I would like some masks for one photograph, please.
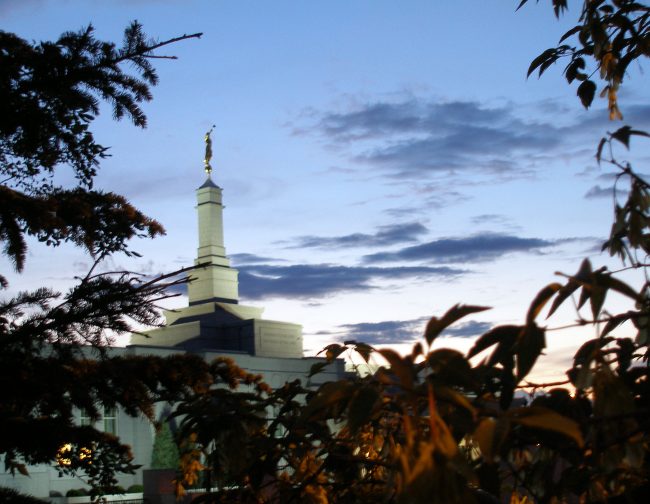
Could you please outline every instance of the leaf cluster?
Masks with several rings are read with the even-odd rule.
[[[629,65],[640,58],[650,56],[650,7],[634,0],[584,0],[578,22],[561,37],[557,46],[546,50],[532,61],[528,70],[528,77],[537,70],[539,77],[552,65],[562,58],[567,58],[568,62],[564,69],[564,75],[568,83],[578,82],[577,94],[586,109],[591,105],[598,88],[594,75],[605,83],[599,95],[607,99],[610,119],[623,119],[618,104],[618,91],[625,78]],[[558,17],[568,10],[568,0],[552,0],[555,15]],[[522,7],[529,0],[522,0],[518,8]]]
[[[309,378],[316,381],[329,362],[351,354],[377,371],[308,387],[296,382],[271,391],[258,387],[241,391],[231,386],[212,391],[208,401],[193,400],[189,408],[181,404],[186,429],[178,437],[186,449],[177,480],[179,493],[206,474],[204,502],[412,503],[523,502],[561,503],[574,502],[645,502],[650,484],[650,411],[649,288],[647,270],[650,192],[648,184],[630,165],[613,156],[616,143],[629,147],[631,137],[646,138],[648,133],[624,126],[602,138],[595,157],[617,169],[617,182],[630,181],[626,202],[619,202],[618,186],[614,194],[614,225],[603,249],[621,258],[630,270],[642,272],[640,285],[630,284],[605,267],[594,268],[589,260],[583,261],[578,271],[544,287],[533,299],[522,324],[496,326],[477,338],[467,355],[435,345],[441,333],[462,318],[488,308],[458,304],[428,322],[422,338],[407,355],[353,341],[326,346],[322,361],[313,365]],[[621,118],[616,95],[631,62],[650,54],[648,24],[650,8],[632,0],[585,0],[578,23],[561,38],[559,46],[545,51],[531,63],[528,73],[542,74],[562,56],[570,59],[564,71],[568,83],[579,82],[578,95],[585,107],[590,107],[598,87],[592,75],[599,71],[612,120]],[[591,326],[595,336],[578,348],[564,380],[542,385],[528,380],[542,358],[549,332]],[[565,327],[547,327],[558,310],[573,307],[577,321]],[[614,295],[627,304],[628,310],[612,314],[606,307]],[[551,1],[557,17],[569,10],[567,0]],[[265,410],[270,417],[265,423],[257,418]],[[529,401],[520,399],[525,390]]]
[[[587,262],[563,285],[555,283],[541,290],[532,303],[522,326],[498,326],[479,337],[467,355],[433,345],[440,332],[467,315],[487,308],[456,305],[440,318],[432,317],[422,338],[407,356],[353,341],[326,347],[324,361],[314,365],[312,379],[316,379],[327,365],[348,352],[379,368],[369,376],[356,375],[310,388],[294,381],[272,391],[258,378],[236,369],[228,372],[239,377],[179,405],[176,415],[182,418],[178,438],[182,451],[177,488],[181,495],[189,486],[204,485],[202,502],[494,502],[525,497],[535,502],[600,501],[622,496],[632,498],[649,482],[647,443],[650,369],[647,360],[648,343],[608,335],[616,327],[607,326],[599,336],[583,345],[576,354],[564,388],[550,388],[527,404],[514,396],[515,391],[541,388],[526,379],[543,352],[546,330],[535,321],[543,311],[552,313],[574,294],[579,295],[578,306],[590,302],[594,326],[603,313],[597,288],[638,298],[632,289],[602,271],[592,271]]]

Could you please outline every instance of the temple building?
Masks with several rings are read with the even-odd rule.
[[[324,362],[322,358],[303,356],[302,328],[299,324],[262,319],[263,308],[239,304],[238,271],[230,266],[224,243],[222,189],[213,182],[211,175],[211,143],[209,132],[206,136],[205,181],[197,190],[198,249],[188,288],[188,307],[164,311],[165,325],[143,334],[133,334],[128,347],[114,347],[109,349],[110,355],[149,355],[166,356],[181,353],[194,353],[210,361],[218,357],[228,356],[240,367],[252,373],[263,375],[266,382],[274,388],[299,378],[306,386],[317,386],[325,382],[342,378],[345,372],[343,361],[335,361],[314,377],[307,378],[311,367],[315,362]],[[143,483],[142,471],[150,467],[155,433],[154,427],[146,418],[134,418],[119,410],[106,410],[94,427],[118,435],[122,442],[131,446],[135,463],[143,466],[133,475],[119,475],[119,484],[125,488]],[[0,486],[8,487],[44,499],[54,495],[65,495],[67,491],[86,486],[82,478],[70,476],[60,476],[55,467],[44,465],[28,466],[29,476],[0,473]],[[80,411],[78,421],[82,424],[90,420]],[[160,404],[159,414],[171,406]],[[50,502],[60,502],[56,497]]]
[[[188,288],[189,306],[181,309],[165,311],[166,326],[142,335],[132,335],[131,345],[151,345],[169,347],[192,351],[242,352],[257,357],[298,358],[303,357],[302,327],[296,324],[262,319],[263,308],[248,306],[239,303],[238,283],[238,271],[230,266],[224,244],[222,189],[214,183],[209,172],[207,179],[197,190],[198,238],[197,256],[194,262],[197,269],[193,270]]]

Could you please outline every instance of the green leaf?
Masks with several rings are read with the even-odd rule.
[[[596,351],[602,348],[614,340],[612,337],[604,337],[600,338],[596,338],[588,341],[583,344],[574,355],[574,367],[581,366],[589,367],[592,360],[594,360]]]
[[[376,350],[371,346],[362,342],[354,344],[354,349],[358,354],[362,356],[362,357],[366,363],[370,360],[370,355]]]
[[[600,164],[602,157],[602,151],[604,147],[608,140],[606,137],[602,137],[600,141],[597,149],[596,158],[597,162]]]
[[[650,138],[650,133],[640,130],[630,130],[630,135],[634,135],[648,137]]]
[[[596,85],[593,81],[589,80],[584,80],[580,85],[577,90],[577,94],[581,101],[584,107],[588,109],[592,102],[595,95],[596,89]]]
[[[368,362],[371,354],[375,351],[374,347],[363,342],[359,342],[352,340],[348,340],[343,343],[346,347],[352,347],[354,351],[358,353],[363,358],[366,363]]]
[[[421,355],[423,355],[423,347],[421,342],[418,342],[414,344],[414,345],[411,352],[411,357],[415,362],[415,359],[419,357]]]
[[[395,351],[391,349],[382,349],[377,352],[386,359],[390,365],[390,370],[399,380],[402,387],[407,390],[412,389],[415,370],[412,362],[407,358],[403,358]]]
[[[578,77],[580,81],[585,79],[579,77],[586,75],[579,71],[585,68],[585,62],[583,58],[576,58],[570,62],[567,66],[565,70],[565,76],[569,84],[573,82]]]
[[[631,127],[626,125],[620,128],[611,134],[611,138],[616,140],[623,144],[627,148],[629,149],[629,142],[631,131]]]
[[[619,314],[610,318],[605,325],[602,330],[600,334],[601,338],[607,335],[621,324],[626,321],[630,319],[634,314],[634,312],[626,312],[628,313]]]
[[[571,419],[559,414],[552,410],[543,407],[535,406],[512,409],[506,413],[512,422],[534,428],[553,431],[564,435],[574,440],[581,449],[584,445],[584,440],[578,423]]]
[[[527,325],[520,334],[516,349],[517,379],[519,381],[525,377],[531,370],[542,351],[546,346],[544,329],[540,328],[536,324],[532,323]]]
[[[597,319],[601,311],[605,301],[607,293],[607,289],[606,289],[601,286],[596,284],[592,284],[589,289],[590,293],[589,299],[593,318]],[[583,292],[587,290],[587,286],[583,287]]]
[[[592,269],[591,263],[588,259],[584,259],[582,263],[578,272],[576,273],[575,278],[581,281],[588,281],[589,278],[593,270]]]
[[[434,385],[433,390],[437,401],[445,401],[456,405],[466,410],[474,417],[476,416],[476,410],[465,396],[450,387],[442,385]]]
[[[338,403],[347,402],[355,386],[346,380],[342,380],[334,382],[329,382],[322,385],[315,395],[311,398],[303,409],[302,413],[302,417],[308,419],[312,418],[316,415],[323,416],[323,411]],[[329,413],[325,411],[325,417],[329,417]]]
[[[491,417],[483,419],[476,428],[472,436],[478,444],[483,456],[488,463],[493,463],[497,450],[494,449],[494,445],[496,425],[496,420]]]
[[[471,358],[486,349],[498,343],[507,342],[514,344],[514,343],[522,328],[521,326],[507,325],[497,326],[478,338],[468,354],[468,358]]]
[[[474,439],[478,444],[483,456],[488,463],[492,463],[498,458],[499,452],[503,443],[507,437],[510,430],[510,420],[506,417],[501,417],[497,419],[488,416],[481,421],[472,435]]]
[[[643,302],[643,294],[636,291],[629,285],[616,278],[610,273],[607,273],[598,271],[594,273],[595,281],[600,285],[608,289],[612,289],[621,294],[628,297],[636,302]]]
[[[529,77],[538,67],[544,67],[544,69],[557,60],[557,48],[551,48],[546,50],[534,59],[531,63],[527,72],[527,77]],[[539,77],[544,71],[540,68]]]
[[[552,0],[555,16],[559,19],[560,14],[568,9],[567,2],[567,0]]]
[[[620,370],[628,370],[631,365],[635,350],[635,346],[633,342],[630,338],[619,338],[616,340],[618,347],[616,353],[618,359],[619,373],[620,375]]]
[[[531,304],[527,316],[527,324],[533,323],[539,313],[551,297],[561,290],[562,286],[558,283],[552,283],[541,289]]]
[[[502,410],[508,410],[511,406],[514,395],[514,391],[516,386],[515,380],[512,371],[513,366],[512,361],[512,357],[506,355],[502,362],[503,368],[500,377],[500,390],[499,405]]]
[[[447,385],[472,388],[476,386],[471,366],[463,354],[455,350],[446,348],[442,348],[434,351],[429,354],[427,358],[427,363],[431,371],[431,378]]]
[[[356,433],[360,427],[367,423],[374,411],[374,408],[380,397],[380,395],[376,388],[371,386],[363,386],[353,395],[348,408],[348,426],[352,434]]]
[[[577,25],[572,28],[563,34],[563,36],[559,39],[559,43],[563,42],[570,37],[581,31],[582,27],[581,25]]]
[[[570,279],[565,286],[562,287],[558,292],[558,294],[550,308],[547,317],[548,318],[561,306],[564,301],[568,298],[580,287],[580,283],[573,279]]]
[[[329,364],[325,362],[317,362],[310,367],[310,370],[308,376],[310,378],[319,373]]]
[[[620,142],[624,145],[629,149],[629,145],[630,137],[634,135],[648,137],[650,136],[647,132],[640,130],[634,130],[629,126],[626,125],[620,128],[616,131],[610,134],[611,138],[616,140]]]
[[[325,356],[328,362],[332,361],[339,357],[341,353],[343,353],[347,348],[346,346],[338,344],[331,344],[327,346],[316,355],[319,355],[325,352]]]
[[[446,328],[458,320],[472,313],[484,311],[489,309],[489,307],[456,304],[445,313],[442,318],[432,317],[426,327],[424,336],[429,345],[430,345],[437,336]]]
[[[527,0],[521,0],[521,1],[517,7],[516,10],[518,10],[529,1]]]

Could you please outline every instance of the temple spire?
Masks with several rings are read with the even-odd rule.
[[[214,126],[205,135],[205,147],[204,168],[209,178],[197,190],[197,208],[199,244],[195,264],[204,266],[191,274],[194,279],[188,286],[188,292],[190,305],[213,301],[232,303],[238,303],[238,273],[236,269],[230,267],[230,262],[226,255],[224,240],[223,219],[222,189],[213,182],[210,175],[212,170],[210,162],[212,157],[212,147],[211,134]]]

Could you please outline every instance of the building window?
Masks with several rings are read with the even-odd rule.
[[[96,422],[89,416],[87,411],[83,410],[80,415],[80,426],[88,425],[93,426],[97,429],[110,434],[117,435],[117,409],[114,407],[102,407],[100,410],[100,419]]]
[[[109,408],[103,408],[103,428],[104,432],[112,434],[117,436],[117,412],[116,408],[113,407]]]
[[[92,425],[92,420],[90,416],[88,416],[88,414],[86,410],[82,410],[81,412],[80,421],[80,425],[84,426],[88,425]]]

